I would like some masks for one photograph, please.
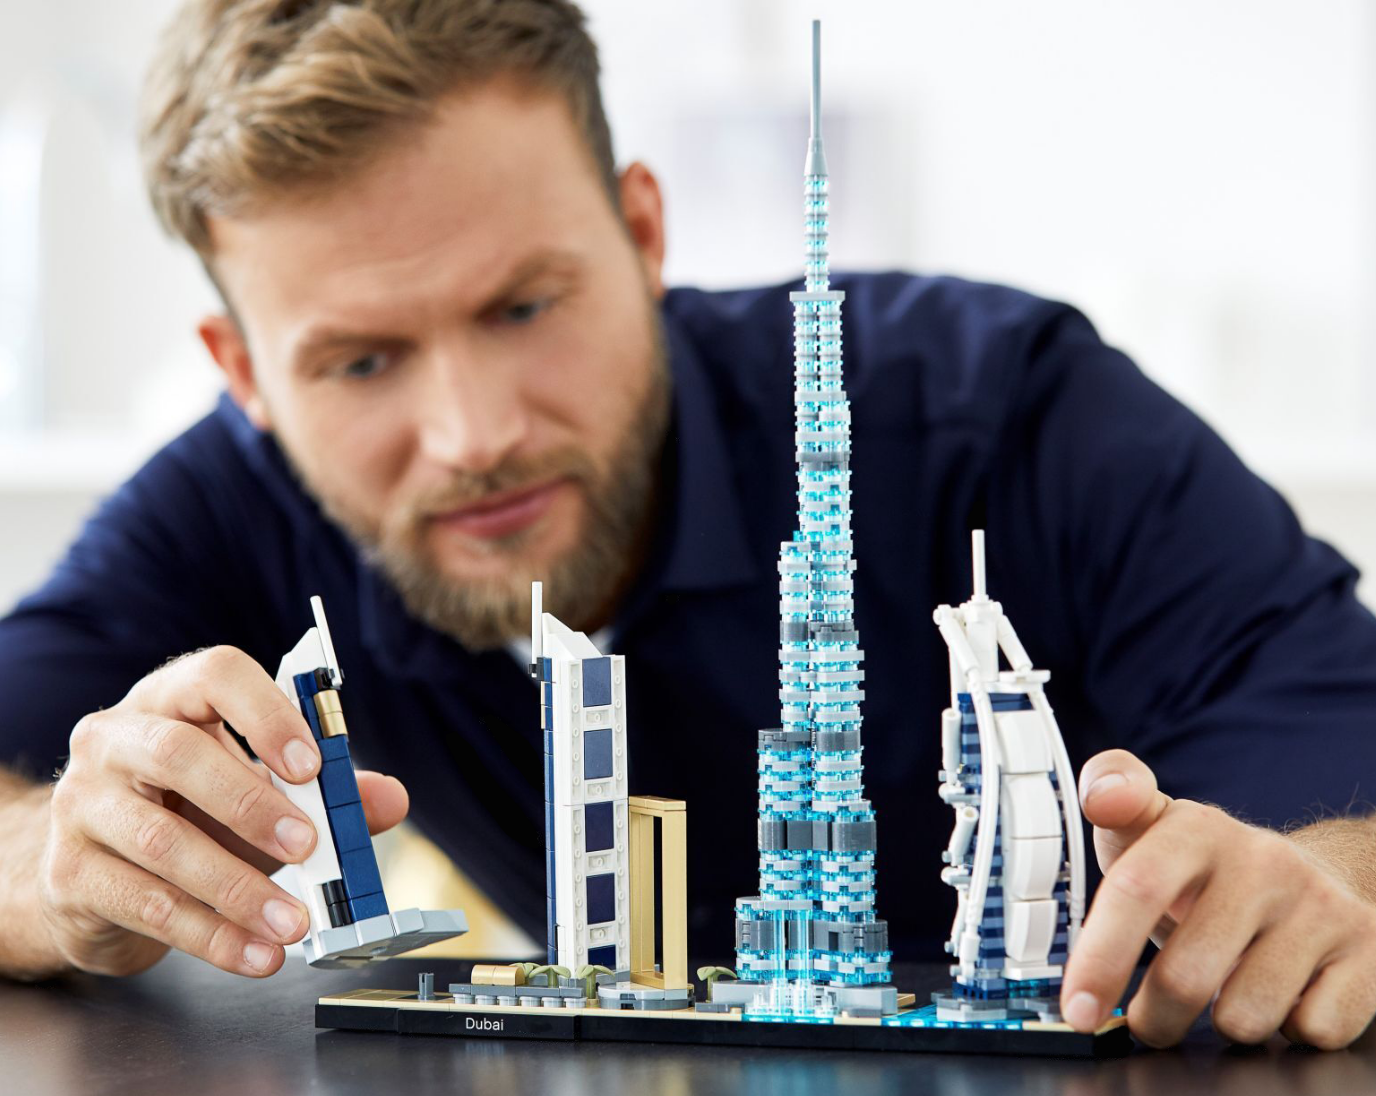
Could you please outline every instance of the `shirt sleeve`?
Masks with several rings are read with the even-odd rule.
[[[235,632],[234,607],[228,591],[247,589],[239,572],[242,565],[216,511],[216,490],[177,453],[166,449],[100,506],[45,583],[0,621],[0,762],[36,777],[44,777],[64,761],[71,729],[84,715],[115,704],[142,677],[176,655],[229,639]]]
[[[1057,663],[1048,693],[1083,754],[1121,745],[1151,765],[1168,794],[1215,802],[1251,820],[1278,827],[1363,804],[1376,784],[1376,620],[1355,596],[1356,570],[1331,547],[1305,534],[1284,498],[1249,470],[1206,424],[1142,375],[1125,356],[1103,344],[1083,316],[1065,314],[1035,354],[991,480],[990,526],[998,526],[997,547],[1020,573],[1010,614],[1021,631],[1035,630]]]

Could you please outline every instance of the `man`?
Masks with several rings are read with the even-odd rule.
[[[307,854],[316,836],[238,743],[288,781],[309,780],[320,763],[308,730],[265,673],[306,625],[306,596],[321,592],[332,618],[357,752],[411,788],[417,820],[511,915],[540,924],[539,748],[533,692],[507,644],[526,631],[530,579],[545,580],[546,607],[580,630],[607,629],[628,664],[634,787],[693,801],[692,913],[695,952],[729,953],[732,899],[754,880],[754,730],[777,722],[776,543],[794,522],[788,286],[719,295],[663,288],[661,194],[645,166],[614,170],[592,47],[576,9],[562,0],[363,0],[357,3],[192,0],[172,28],[150,80],[143,135],[150,193],[163,222],[199,252],[227,307],[200,327],[232,398],[153,459],[100,510],[45,586],[0,624],[1,741],[13,769],[0,816],[0,966],[19,978],[65,969],[136,972],[175,946],[242,975],[271,975],[306,928],[304,908],[263,873]],[[1368,822],[1333,819],[1281,836],[1194,801],[1208,799],[1280,828],[1317,804],[1345,806],[1376,753],[1376,621],[1354,601],[1352,567],[1302,534],[1288,508],[1202,425],[1102,343],[1074,310],[995,287],[886,274],[837,280],[847,292],[847,378],[853,404],[857,617],[867,655],[868,790],[880,816],[879,903],[901,959],[936,958],[952,909],[935,875],[949,820],[935,792],[946,663],[936,631],[907,624],[968,591],[967,529],[988,528],[991,582],[1051,683],[1073,758],[1086,763],[1080,791],[1105,876],[1065,978],[1066,1017],[1089,1030],[1114,1006],[1149,935],[1164,943],[1128,1013],[1139,1037],[1170,1044],[1208,1004],[1223,1035],[1254,1042],[1276,1031],[1326,1047],[1355,1039],[1376,1007],[1376,877]],[[388,828],[408,811],[404,784],[374,773],[359,778],[371,827]],[[70,757],[52,787],[29,780]]]

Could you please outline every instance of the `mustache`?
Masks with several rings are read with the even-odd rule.
[[[518,491],[557,479],[568,479],[588,483],[594,480],[597,470],[586,453],[570,448],[550,452],[533,457],[515,458],[488,472],[478,473],[453,472],[441,483],[433,486],[409,501],[404,508],[403,521],[409,525],[433,516],[474,505],[493,495]]]

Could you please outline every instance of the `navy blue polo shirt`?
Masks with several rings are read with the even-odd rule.
[[[1049,688],[1074,764],[1111,745],[1131,749],[1156,768],[1162,788],[1277,825],[1369,795],[1376,769],[1376,620],[1354,599],[1355,570],[1331,548],[1305,535],[1284,500],[1248,470],[1207,426],[1147,379],[1074,309],[1005,288],[895,273],[843,277],[847,383],[852,402],[856,618],[866,659],[865,784],[878,814],[878,907],[901,959],[939,958],[955,897],[938,879],[952,815],[937,797],[941,711],[948,701],[947,659],[930,613],[970,593],[969,528],[987,529],[990,594],[1002,601],[1036,664],[1053,672]],[[386,582],[298,487],[274,443],[227,401],[165,448],[99,508],[47,582],[0,623],[0,759],[42,775],[62,760],[72,725],[173,655],[215,643],[240,646],[270,670],[311,622],[308,595],[323,594],[346,679],[344,702],[356,758],[405,782],[417,823],[538,940],[543,937],[542,772],[536,688],[508,651],[474,654],[409,617]],[[670,291],[664,304],[675,396],[654,551],[613,623],[613,649],[627,657],[631,791],[688,800],[690,922],[694,955],[723,957],[733,950],[733,899],[756,892],[756,729],[779,724],[777,546],[795,527],[791,311],[785,286],[729,292]]]

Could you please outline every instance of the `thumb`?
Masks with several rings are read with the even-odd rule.
[[[403,820],[409,811],[409,794],[398,779],[372,771],[358,770],[356,776],[359,793],[370,833],[375,835],[391,828]]]
[[[1146,764],[1127,751],[1115,749],[1103,752],[1090,759],[1081,770],[1079,794],[1084,817],[1095,827],[1094,835],[1096,851],[1101,869],[1106,872],[1119,855],[1134,843],[1140,835],[1158,819],[1173,800],[1158,790],[1155,776]]]

